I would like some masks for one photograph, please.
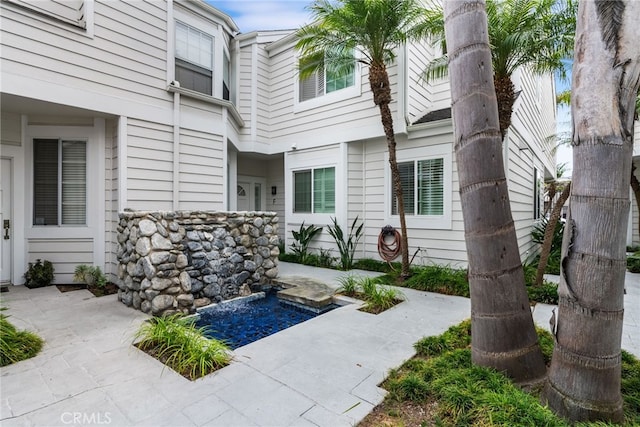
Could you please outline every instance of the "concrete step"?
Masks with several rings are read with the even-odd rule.
[[[316,308],[322,308],[332,304],[333,300],[334,289],[322,282],[311,278],[298,276],[291,276],[287,277],[279,277],[273,281],[275,285],[285,288],[277,293],[278,298],[300,304]]]

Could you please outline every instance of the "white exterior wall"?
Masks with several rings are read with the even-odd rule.
[[[298,150],[342,142],[354,141],[383,135],[378,108],[374,105],[369,85],[367,67],[359,65],[356,71],[356,85],[303,102],[298,102],[298,83],[295,52],[292,48],[271,50],[272,71],[271,94],[271,153],[288,151],[295,142]],[[397,99],[398,79],[396,66],[390,66],[389,71],[393,101],[390,107],[395,118],[398,111]]]
[[[220,66],[225,33],[234,30],[233,25],[204,4],[173,2],[137,2],[85,1],[86,30],[4,2],[0,3],[1,50],[2,136],[2,156],[12,159],[14,166],[14,217],[18,218],[13,243],[12,282],[20,284],[28,262],[41,257],[54,261],[57,283],[70,282],[74,266],[81,263],[100,265],[108,274],[116,273],[117,233],[117,211],[123,209],[224,209],[226,205],[226,136],[237,138],[240,127],[229,105],[207,96],[194,96],[179,90],[168,90],[168,82],[173,79],[173,21],[178,18],[197,27],[210,29],[216,43],[214,50],[214,84],[216,96],[221,96],[222,70]],[[50,128],[49,137],[64,136],[65,129],[89,129],[87,227],[35,227],[31,225],[31,139],[43,125]]]

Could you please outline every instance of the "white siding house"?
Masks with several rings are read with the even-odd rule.
[[[57,283],[68,283],[77,264],[102,265],[107,273],[116,275],[118,213],[127,210],[275,210],[280,218],[279,236],[290,246],[291,232],[303,223],[326,227],[334,217],[344,229],[357,217],[366,227],[356,257],[378,258],[377,239],[383,225],[399,226],[391,190],[387,147],[377,108],[373,105],[366,66],[357,66],[352,75],[335,79],[320,73],[314,80],[299,82],[293,31],[270,31],[241,34],[230,17],[201,1],[175,0],[147,2],[92,0],[49,1],[43,0],[0,0],[1,190],[3,232],[1,281],[21,285],[28,263],[42,258],[54,262]],[[426,200],[412,199],[408,220],[410,252],[417,254],[415,263],[467,264],[453,140],[448,80],[426,82],[420,77],[425,65],[440,52],[425,43],[401,47],[397,62],[389,67],[398,155],[410,192],[417,194],[418,176],[430,176]],[[514,218],[523,258],[533,249],[529,235],[540,208],[542,181],[555,175],[555,160],[547,139],[556,130],[553,78],[537,77],[522,69],[514,79],[519,94],[504,151]],[[336,249],[326,229],[313,243],[314,249]]]

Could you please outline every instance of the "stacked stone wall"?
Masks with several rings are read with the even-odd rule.
[[[154,315],[166,315],[178,312],[193,313],[198,307],[259,291],[279,274],[277,266],[279,252],[277,230],[278,218],[275,213],[261,212],[223,212],[199,211],[155,212],[127,211],[121,214],[118,229],[119,292],[117,297],[126,305]]]

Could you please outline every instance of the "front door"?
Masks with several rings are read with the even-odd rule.
[[[11,215],[11,159],[1,159],[0,172],[0,225],[2,225],[2,236],[0,240],[0,285],[6,285],[11,283],[11,247],[12,227],[13,227]]]
[[[265,204],[266,196],[263,189],[266,187],[265,180],[262,178],[255,177],[239,176],[237,183],[237,211],[260,211],[265,210]]]

